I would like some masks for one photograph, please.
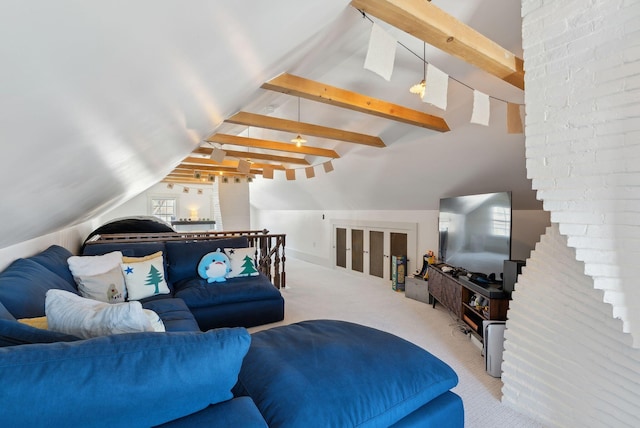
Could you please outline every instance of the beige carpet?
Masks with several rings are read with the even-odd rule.
[[[481,352],[459,328],[458,322],[439,304],[434,310],[430,305],[407,298],[400,292],[393,291],[389,282],[357,275],[308,263],[297,259],[288,258],[286,263],[287,281],[288,287],[282,291],[285,301],[285,321],[249,329],[254,331],[279,325],[312,319],[336,319],[355,322],[389,332],[408,340],[427,350],[447,363],[456,371],[459,377],[459,385],[453,390],[463,398],[465,410],[465,427],[520,428],[539,427],[542,426],[508,408],[500,402],[502,382],[486,373]]]

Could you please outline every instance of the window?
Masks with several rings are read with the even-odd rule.
[[[510,236],[510,217],[511,213],[509,208],[505,207],[492,207],[492,231],[493,235],[498,236]]]
[[[164,221],[171,224],[171,221],[176,219],[177,215],[177,199],[174,197],[151,197],[150,204],[151,211],[151,215],[155,216]]]

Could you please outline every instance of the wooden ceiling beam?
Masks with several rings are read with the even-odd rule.
[[[183,160],[181,165],[195,165],[219,167],[224,167],[237,168],[239,162],[230,160],[224,160],[220,164],[210,159],[201,158],[193,157],[188,157]],[[283,165],[255,163],[252,163],[252,167],[260,169],[264,168],[265,165],[272,168],[277,169],[285,169]]]
[[[432,115],[350,91],[293,75],[285,73],[263,84],[262,88],[279,92],[368,114],[441,132],[446,132],[450,130],[446,122],[443,118]]]
[[[237,169],[228,167],[217,167],[219,168],[212,167],[189,165],[180,165],[172,171],[171,174],[178,175],[188,175],[193,176],[196,170],[202,174],[207,175],[233,174],[246,175],[237,171]],[[261,173],[262,169],[252,168],[250,170],[250,174]]]
[[[237,151],[225,149],[226,156],[250,160],[253,159],[283,163],[288,163],[304,165],[309,165],[309,162],[305,159],[292,157],[250,152],[246,151]],[[201,154],[210,155],[214,149],[210,148],[204,147],[199,147],[192,153],[197,154]]]
[[[285,119],[245,112],[240,111],[224,121],[226,122],[239,125],[250,126],[305,135],[365,145],[373,147],[385,147],[384,142],[379,137],[332,128]]]
[[[493,75],[519,88],[524,90],[524,73],[523,60],[499,45],[429,2],[422,0],[352,0],[351,5],[356,8],[424,41]]]
[[[287,152],[300,154],[333,158],[339,158],[338,153],[333,150],[307,146],[298,147],[294,144],[284,143],[274,141],[258,139],[217,133],[205,139],[205,141],[226,144],[248,147]]]
[[[213,184],[213,182],[206,179],[205,180],[199,179],[176,176],[169,175],[162,180],[162,182],[167,183],[177,184],[194,185],[202,185]],[[221,176],[216,175],[216,180],[225,177],[229,178],[231,177],[248,178],[246,177],[255,178],[255,175],[233,174],[225,174]]]

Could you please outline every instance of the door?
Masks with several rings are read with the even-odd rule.
[[[385,255],[384,248],[384,232],[380,231],[372,230],[369,233],[369,274],[380,278],[384,278]]]
[[[334,233],[333,243],[334,251],[334,266],[342,268],[354,273],[368,275],[390,281],[392,269],[391,264],[393,255],[406,257],[409,262],[415,251],[415,233],[418,227],[395,228],[376,225],[366,226],[359,224],[340,224],[333,227]],[[412,268],[407,266],[407,273]]]
[[[360,229],[351,229],[351,269],[358,272],[363,273],[364,271],[364,230]]]
[[[347,230],[346,228],[336,228],[335,237],[335,249],[336,265],[343,268],[347,268],[347,258],[346,254],[347,252],[346,240]]]

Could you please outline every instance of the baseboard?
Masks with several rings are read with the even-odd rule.
[[[286,257],[289,257],[308,262],[314,264],[326,267],[330,267],[330,263],[328,259],[311,254],[303,252],[298,251],[293,249],[286,248],[285,253]]]

